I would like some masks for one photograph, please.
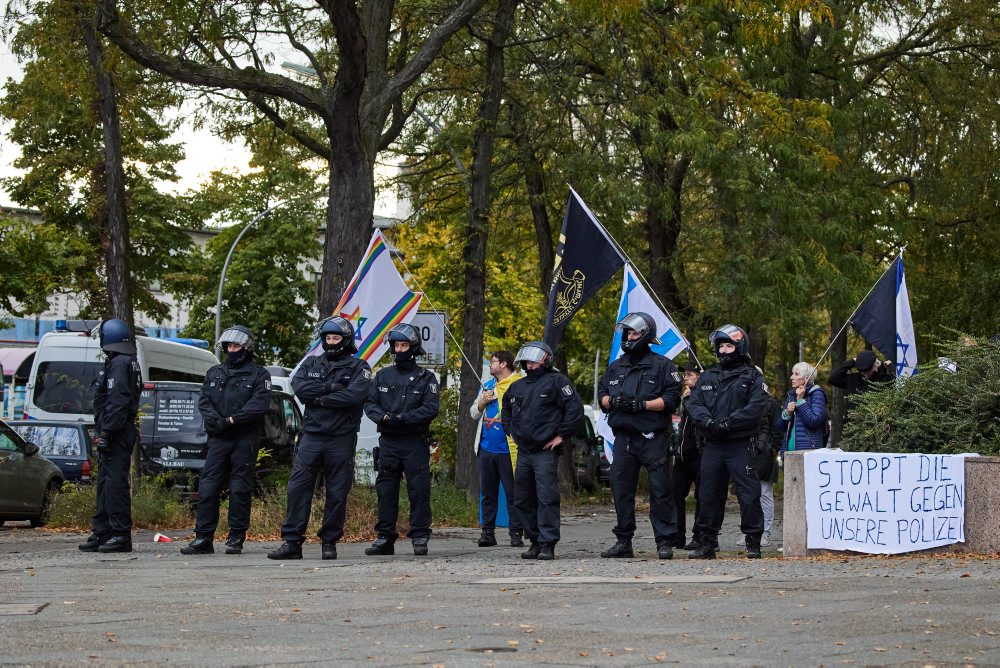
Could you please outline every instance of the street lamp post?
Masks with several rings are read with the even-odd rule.
[[[245,234],[249,230],[267,214],[296,200],[292,199],[279,201],[258,214],[242,229],[232,244],[223,265],[218,286],[216,310],[215,323],[215,337],[213,342],[217,347],[221,332],[221,320],[223,287],[230,261],[236,247]]]

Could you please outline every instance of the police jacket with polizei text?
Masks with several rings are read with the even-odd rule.
[[[211,367],[206,374],[199,399],[199,410],[202,416],[206,431],[212,437],[225,437],[238,438],[248,434],[256,436],[270,406],[271,389],[270,374],[262,367],[248,360],[239,366],[234,366],[224,363]]]
[[[401,370],[397,365],[391,365],[378,370],[365,407],[365,413],[377,426],[379,432],[386,436],[399,436],[424,434],[428,433],[430,424],[439,413],[440,401],[438,381],[432,372],[417,365],[408,371]],[[401,425],[390,427],[382,423],[386,415],[399,416],[402,421]]]
[[[94,404],[95,425],[98,432],[116,432],[133,423],[137,414],[142,385],[141,370],[134,356],[113,352],[105,361],[102,375],[95,393]]]
[[[605,395],[613,399],[620,396],[631,397],[647,401],[662,398],[665,405],[662,411],[645,410],[635,413],[629,413],[612,408],[608,410],[608,425],[616,432],[645,433],[672,429],[672,415],[679,405],[681,384],[676,375],[676,367],[670,359],[649,350],[641,359],[634,363],[628,355],[621,356],[610,365],[599,381],[599,405],[603,407]]]
[[[690,417],[702,432],[707,443],[723,443],[731,441],[743,441],[756,436],[759,430],[761,417],[766,409],[769,397],[762,373],[748,363],[742,361],[732,366],[714,365],[702,373],[686,404]]]
[[[521,450],[528,452],[537,452],[557,434],[567,441],[574,433],[583,417],[583,403],[569,379],[558,371],[547,369],[538,375],[529,372],[526,377],[511,385],[504,395],[500,421]]]
[[[329,360],[323,355],[306,358],[292,378],[293,392],[305,406],[302,428],[305,433],[323,433],[329,435],[341,435],[359,431],[362,411],[372,385],[372,372],[367,362],[347,355],[335,360]]]

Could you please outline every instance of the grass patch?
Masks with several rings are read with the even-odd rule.
[[[193,518],[190,506],[181,500],[179,493],[173,488],[165,486],[163,479],[156,477],[141,478],[132,496],[132,515],[134,528],[157,530],[181,529],[193,525]],[[93,484],[78,485],[73,483],[65,483],[61,492],[54,500],[48,524],[51,528],[90,530],[93,516],[96,511],[97,485]]]
[[[133,528],[159,531],[188,529],[194,530],[194,506],[182,500],[178,490],[164,485],[162,478],[141,478],[132,498]],[[48,527],[57,529],[90,530],[92,518],[96,510],[96,484],[78,485],[67,483],[54,502]],[[431,496],[433,527],[478,527],[478,504],[468,500],[464,492],[448,481],[432,485]],[[285,487],[265,487],[251,502],[250,540],[280,540],[280,528],[285,520],[287,495]],[[349,495],[343,542],[359,542],[373,540],[377,515],[377,497],[373,486],[355,485]],[[307,534],[313,541],[322,523],[325,496],[321,490],[313,500]],[[404,536],[408,528],[409,504],[403,481],[400,493],[400,509],[397,530]],[[223,500],[220,509],[220,519],[215,538],[223,541],[227,533],[228,500]]]

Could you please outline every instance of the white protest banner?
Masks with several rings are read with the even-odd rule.
[[[809,549],[847,550],[875,554],[893,554],[921,550],[964,541],[965,497],[965,455],[942,455],[863,453],[823,449],[803,453],[806,501],[807,545]]]

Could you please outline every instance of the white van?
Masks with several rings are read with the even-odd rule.
[[[27,385],[26,416],[31,419],[62,420],[93,420],[93,398],[102,373],[105,356],[101,350],[98,336],[85,332],[53,332],[44,335],[38,345]],[[143,381],[182,381],[202,383],[208,369],[219,362],[212,352],[194,346],[142,336],[136,336],[137,356]]]

